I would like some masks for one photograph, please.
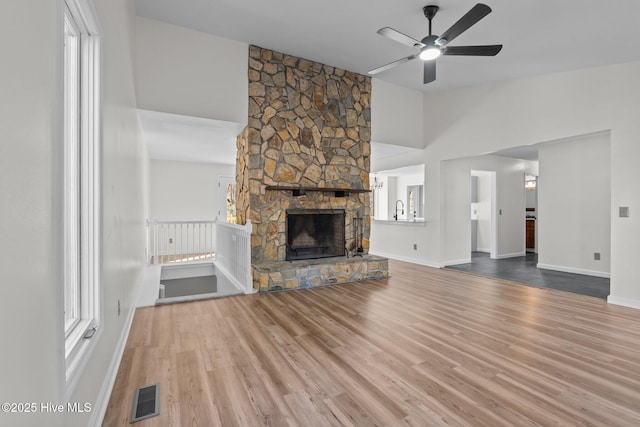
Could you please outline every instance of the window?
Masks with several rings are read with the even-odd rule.
[[[63,26],[64,36],[63,58],[64,166],[63,236],[64,282],[63,289],[66,374],[67,392],[72,389],[95,342],[95,332],[100,322],[99,201],[99,182],[100,91],[98,20],[90,0],[66,0]],[[94,339],[87,339],[91,335]]]
[[[424,185],[408,185],[407,188],[407,218],[409,219],[424,218],[423,210],[424,204],[423,199]]]
[[[236,186],[235,182],[233,183],[227,183],[226,198],[227,222],[235,224],[236,222]]]
[[[415,191],[409,190],[408,191],[408,197],[407,195],[408,201],[407,203],[408,207],[407,209],[409,214],[413,213],[415,217],[416,212],[415,197]]]
[[[371,192],[369,194],[370,198],[369,199],[370,215],[372,219],[376,219],[376,191],[381,190],[384,186],[384,181],[378,179],[377,174],[373,174],[373,179],[371,179],[371,173],[370,176],[370,187]]]
[[[236,185],[235,178],[231,177],[219,176],[218,179],[218,220],[224,222],[235,224],[236,222]]]
[[[537,177],[532,175],[525,175],[525,187],[526,191],[534,191],[536,190],[537,182]]]

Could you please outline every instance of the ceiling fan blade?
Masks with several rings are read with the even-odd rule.
[[[392,62],[382,66],[369,71],[368,74],[369,74],[373,75],[392,68],[396,66],[407,62],[414,59],[419,56],[416,54],[408,56]]]
[[[385,27],[378,30],[377,33],[385,37],[402,44],[408,46],[421,48],[425,45],[419,41],[408,36],[396,30],[389,27]]]
[[[494,56],[498,54],[502,49],[502,45],[486,45],[482,46],[453,46],[444,48],[442,53],[443,55],[464,56]]]
[[[432,82],[436,80],[436,61],[434,60],[424,61],[424,72],[423,83],[426,84]]]
[[[478,22],[492,11],[490,7],[482,3],[478,3],[458,21],[441,35],[436,43],[437,44],[443,45],[450,42],[462,33]]]

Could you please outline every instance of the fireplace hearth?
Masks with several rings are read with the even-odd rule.
[[[287,209],[286,214],[286,261],[345,256],[345,210],[337,209]]]

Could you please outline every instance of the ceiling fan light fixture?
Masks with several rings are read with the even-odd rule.
[[[425,49],[420,53],[419,58],[424,61],[433,60],[439,57],[442,53],[440,49],[434,46],[435,47],[429,47]]]
[[[424,16],[428,19],[429,33],[419,41],[390,27],[383,27],[377,33],[403,45],[419,49],[416,53],[371,70],[369,74],[376,74],[420,57],[423,62],[423,83],[427,84],[436,80],[436,63],[435,59],[442,55],[461,56],[496,56],[501,50],[503,45],[448,46],[450,42],[476,24],[493,10],[484,3],[476,3],[466,14],[440,35],[434,35],[432,31],[432,21],[439,9],[438,5],[428,5],[423,8]]]

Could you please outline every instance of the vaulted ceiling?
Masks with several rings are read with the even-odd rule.
[[[433,23],[434,34],[442,33],[468,11],[477,2],[473,0],[325,0],[321,1],[277,0],[136,0],[136,10],[138,15],[291,54],[364,74],[372,69],[415,52],[413,48],[396,43],[377,34],[379,28],[388,26],[419,40],[428,33],[427,22],[422,13],[423,5],[434,4],[441,7]],[[382,80],[419,90],[429,91],[624,62],[640,60],[640,50],[637,45],[640,35],[640,0],[617,0],[609,2],[590,0],[541,1],[537,0],[485,0],[494,11],[455,40],[451,45],[504,44],[504,49],[495,57],[443,57],[438,59],[437,81],[423,86],[420,60],[414,60],[377,75]]]
[[[440,9],[433,22],[433,32],[440,35],[476,4],[476,0],[324,0],[315,2],[294,0],[135,0],[137,15],[290,54],[364,74],[374,68],[414,53],[414,49],[394,42],[377,34],[379,28],[388,26],[419,40],[428,33],[428,24],[421,9],[428,4],[438,5]],[[437,81],[423,86],[421,61],[417,59],[376,75],[381,80],[426,92],[470,85],[640,60],[640,24],[640,0],[617,0],[609,2],[586,0],[543,1],[539,0],[482,0],[494,11],[453,41],[450,45],[503,44],[505,48],[495,57],[442,57],[438,59]],[[202,143],[202,138],[228,146],[236,129],[232,123],[228,129],[218,123],[210,124],[207,135],[203,134],[204,121],[193,128],[192,119],[177,116],[168,122],[180,121],[181,145],[173,148],[167,135],[167,118],[154,116],[154,112],[140,112],[152,157],[191,161],[195,152],[198,160],[233,164],[234,155],[230,152],[224,157],[218,149],[213,157],[210,145]],[[520,158],[537,158],[537,148],[528,147],[526,152],[516,150],[498,154]],[[380,158],[397,154],[398,147],[377,144],[373,153]],[[193,140],[190,149],[184,150],[184,142]]]

